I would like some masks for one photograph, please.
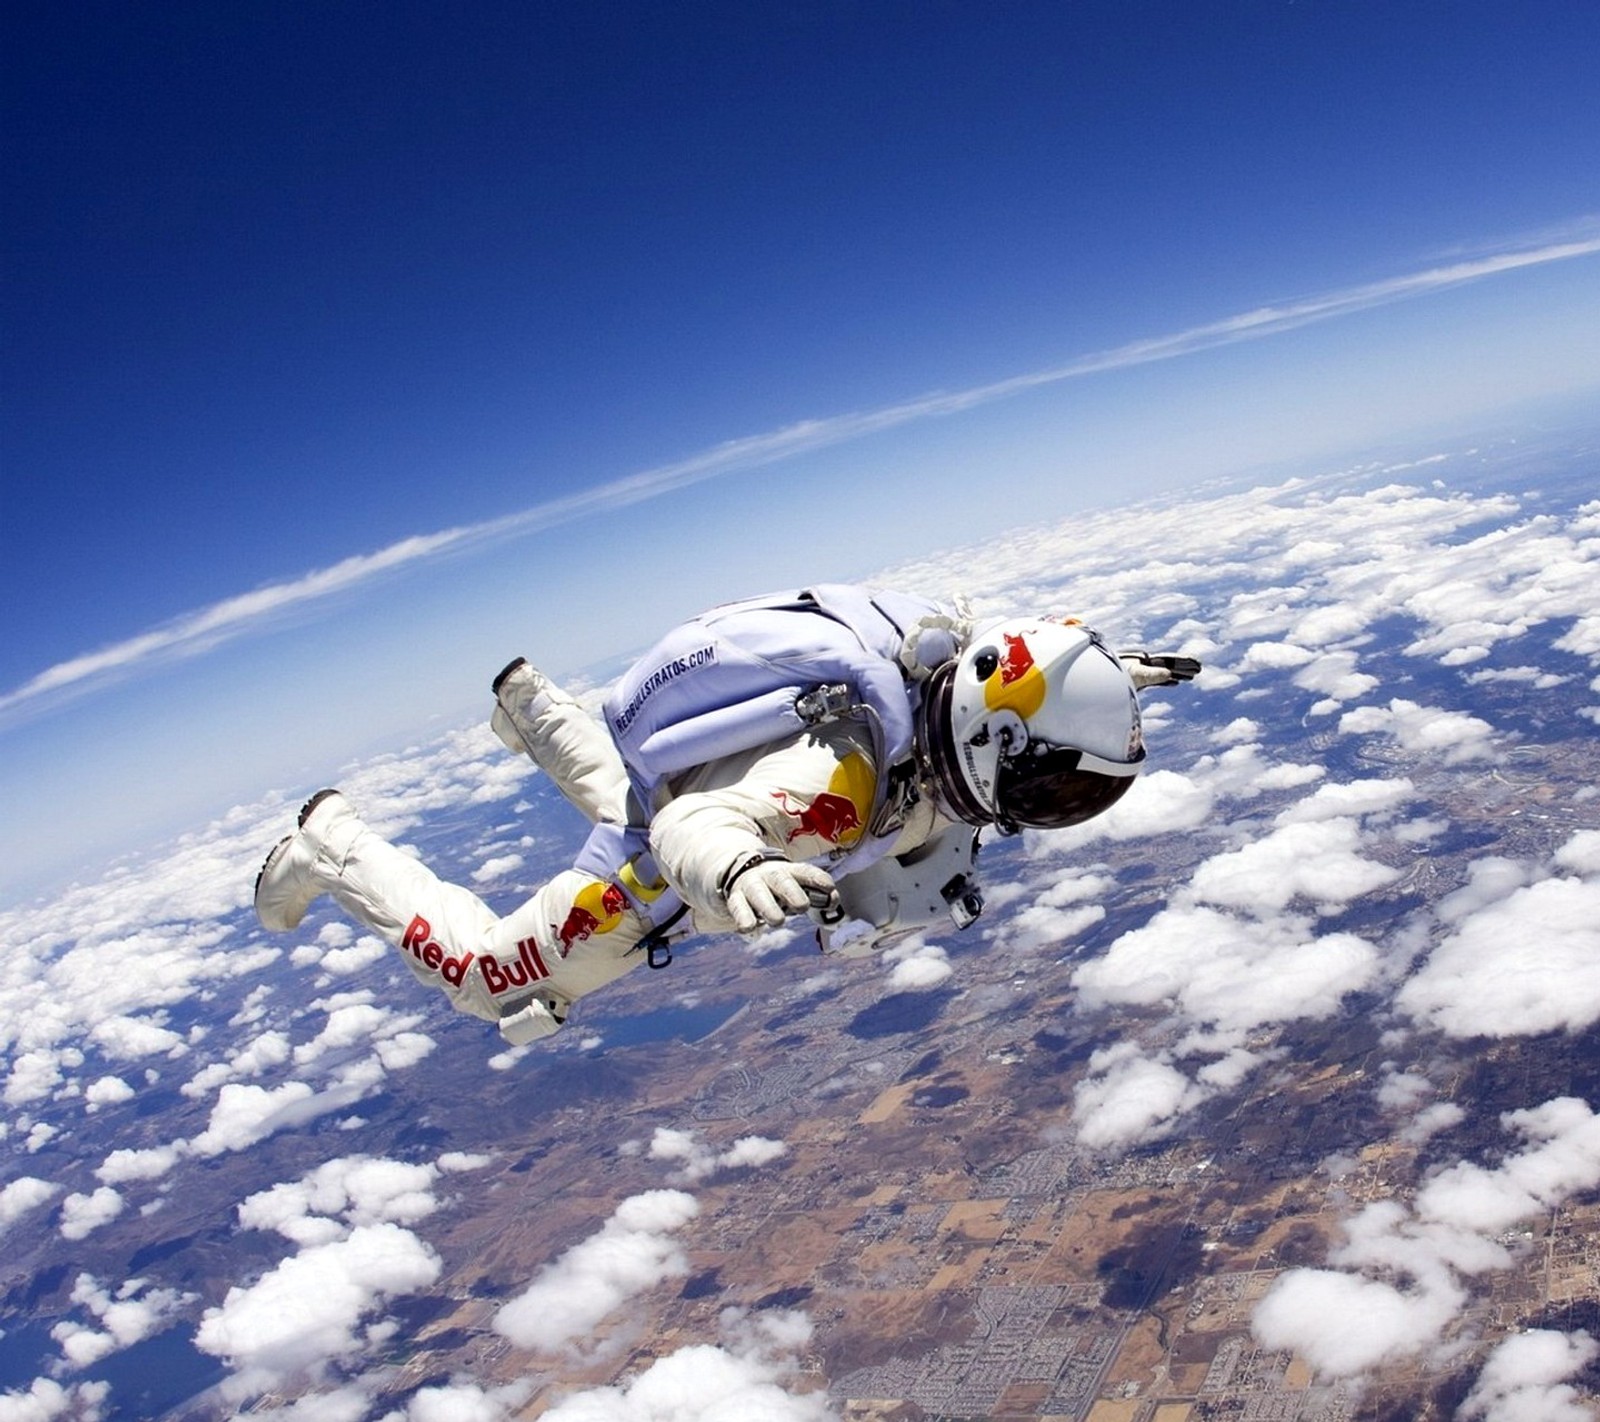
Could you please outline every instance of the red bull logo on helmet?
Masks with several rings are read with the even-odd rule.
[[[575,943],[585,941],[593,935],[609,933],[616,928],[628,906],[626,895],[619,885],[596,879],[577,892],[572,906],[559,928],[553,927],[559,942],[562,955],[566,957]]]
[[[1035,660],[1024,639],[1020,635],[1004,634],[1005,653],[998,667],[1002,685],[1009,686],[1021,680],[1035,665]]]
[[[1005,709],[1014,711],[1025,720],[1033,716],[1043,704],[1046,697],[1047,683],[1023,635],[1005,632],[1003,636],[1004,651],[995,670],[990,674],[983,687],[985,704],[992,711]]]

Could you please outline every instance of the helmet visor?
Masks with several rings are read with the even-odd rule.
[[[1042,754],[1024,754],[1001,762],[996,787],[996,807],[1001,823],[1045,829],[1062,828],[1082,823],[1106,811],[1124,795],[1137,776],[1138,762],[1118,768],[1123,773],[1111,774],[1087,768],[1082,762],[1095,760],[1076,750],[1052,749]]]

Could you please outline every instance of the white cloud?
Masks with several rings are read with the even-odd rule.
[[[1283,642],[1257,642],[1250,646],[1236,668],[1240,672],[1246,674],[1263,670],[1274,671],[1301,667],[1316,659],[1316,653],[1303,647]]]
[[[1190,891],[1199,900],[1259,913],[1280,911],[1297,898],[1336,908],[1399,879],[1399,871],[1366,858],[1359,853],[1363,836],[1355,819],[1292,820],[1265,837],[1237,850],[1218,855],[1200,865],[1190,878]]]
[[[385,1073],[403,1070],[415,1065],[437,1049],[437,1042],[425,1034],[414,1032],[398,1032],[394,1035],[383,1038],[374,1044],[374,1057]]]
[[[355,1382],[323,1392],[303,1393],[292,1401],[278,1406],[264,1405],[264,1398],[251,1403],[248,1414],[238,1413],[236,1417],[248,1416],[250,1422],[368,1422],[373,1403],[370,1375],[358,1378]],[[391,1413],[382,1422],[393,1422],[398,1415]]]
[[[1600,1020],[1600,882],[1550,878],[1521,888],[1463,919],[1398,993],[1397,1005],[1411,1016],[1456,1037],[1525,1035],[1561,1029],[1575,1032]]]
[[[947,981],[954,973],[947,951],[937,944],[930,944],[919,934],[914,934],[882,952],[881,959],[890,969],[887,978],[889,991],[923,991]]]
[[[693,1344],[661,1357],[629,1383],[586,1391],[564,1399],[544,1415],[546,1422],[753,1422],[828,1422],[835,1417],[822,1391],[795,1393],[787,1389],[798,1369],[799,1353],[810,1335],[810,1323],[799,1311],[754,1315],[730,1308],[719,1318],[722,1345]]]
[[[104,1076],[89,1084],[84,1090],[84,1098],[88,1108],[92,1111],[101,1106],[121,1103],[133,1098],[136,1094],[134,1090],[127,1082],[116,1076]]]
[[[135,1060],[152,1055],[181,1053],[184,1049],[183,1039],[178,1033],[154,1023],[128,1016],[116,1016],[95,1025],[89,1035],[108,1055],[121,1060]]]
[[[1204,1099],[1205,1091],[1166,1062],[1143,1054],[1135,1044],[1125,1042],[1094,1053],[1089,1062],[1089,1074],[1074,1090],[1074,1129],[1079,1142],[1092,1149],[1123,1149],[1137,1143],[1161,1138],[1181,1115]]]
[[[1173,1007],[1189,1020],[1239,1034],[1268,1023],[1330,1016],[1346,994],[1366,987],[1377,973],[1378,957],[1371,945],[1349,933],[1315,937],[1303,918],[1242,919],[1205,906],[1163,909],[1147,925],[1118,937],[1105,955],[1078,968],[1072,980],[1085,1010],[1124,1004]]]
[[[1189,768],[1188,777],[1210,800],[1211,805],[1225,798],[1252,799],[1268,791],[1293,789],[1322,779],[1327,773],[1322,766],[1274,761],[1265,756],[1259,743],[1252,741],[1233,745],[1219,754],[1202,756]]]
[[[242,1227],[275,1230],[298,1242],[318,1242],[344,1233],[332,1220],[342,1219],[351,1226],[383,1222],[410,1224],[425,1218],[439,1207],[431,1189],[440,1169],[432,1164],[409,1164],[393,1160],[359,1155],[328,1160],[297,1182],[278,1184],[247,1197],[237,1209]]]
[[[784,1142],[758,1136],[747,1136],[737,1139],[731,1147],[719,1157],[719,1165],[723,1168],[757,1167],[770,1163],[786,1154],[787,1148]]]
[[[341,977],[357,973],[387,957],[392,950],[382,940],[370,935],[364,935],[351,945],[331,948],[320,957],[319,966],[325,971]]]
[[[22,1216],[46,1203],[60,1191],[60,1186],[36,1177],[23,1176],[0,1187],[0,1233],[4,1233]]]
[[[431,1249],[414,1235],[392,1222],[360,1225],[341,1238],[306,1247],[247,1287],[231,1287],[220,1306],[205,1310],[194,1343],[202,1351],[225,1360],[239,1374],[233,1386],[238,1395],[267,1390],[302,1375],[316,1376],[328,1362],[353,1359],[369,1345],[361,1323],[392,1298],[425,1289],[436,1281],[442,1265]]]
[[[1369,1371],[1384,1363],[1413,1354],[1432,1343],[1452,1320],[1465,1300],[1465,1293],[1451,1277],[1438,1271],[1409,1289],[1355,1274],[1304,1268],[1284,1272],[1252,1315],[1252,1329],[1266,1347],[1293,1349],[1324,1374],[1347,1376]]]
[[[1410,801],[1417,792],[1410,778],[1371,779],[1322,785],[1313,793],[1283,810],[1277,817],[1277,823],[1283,825],[1353,816],[1383,815]]]
[[[1330,1253],[1330,1269],[1293,1269],[1281,1274],[1254,1313],[1251,1326],[1268,1347],[1293,1349],[1326,1375],[1349,1376],[1439,1347],[1469,1299],[1465,1280],[1510,1266],[1514,1258],[1496,1238],[1521,1220],[1547,1210],[1600,1183],[1600,1121],[1583,1100],[1559,1097],[1533,1109],[1507,1113],[1501,1121],[1524,1136],[1529,1144],[1491,1169],[1465,1161],[1434,1174],[1417,1194],[1413,1209],[1391,1199],[1368,1205],[1345,1224],[1345,1241]]]
[[[309,1064],[329,1052],[345,1049],[381,1032],[393,1016],[389,1010],[372,1004],[364,993],[356,1000],[329,1004],[326,1024],[315,1038],[294,1048],[293,1059],[297,1065]]]
[[[1466,1119],[1466,1111],[1454,1102],[1436,1102],[1424,1108],[1400,1132],[1401,1139],[1411,1144],[1419,1145],[1440,1132],[1451,1129]]]
[[[1426,1077],[1413,1072],[1395,1071],[1393,1062],[1385,1062],[1383,1066],[1383,1073],[1377,1094],[1379,1105],[1388,1111],[1408,1111],[1416,1107],[1434,1091],[1433,1085]]]
[[[1304,690],[1321,693],[1329,702],[1340,703],[1357,699],[1377,687],[1379,681],[1374,675],[1356,670],[1358,664],[1356,653],[1349,651],[1325,652],[1313,662],[1300,670],[1291,678],[1294,685]]]
[[[61,1082],[62,1076],[57,1054],[50,1051],[34,1050],[21,1053],[13,1059],[4,1094],[5,1104],[16,1107],[47,1098]]]
[[[52,1378],[37,1378],[25,1391],[15,1390],[0,1394],[0,1422],[55,1422],[59,1419],[68,1419],[72,1422],[98,1422],[110,1391],[110,1385],[104,1382],[63,1385]]]
[[[1444,896],[1434,905],[1435,916],[1444,924],[1456,924],[1468,919],[1528,884],[1534,875],[1528,867],[1516,861],[1499,856],[1488,856],[1471,861],[1467,866],[1468,883]]]
[[[1552,643],[1555,648],[1593,659],[1600,658],[1600,616],[1585,615],[1577,618],[1569,631]]]
[[[1393,737],[1404,751],[1420,755],[1441,754],[1445,764],[1453,765],[1492,757],[1491,741],[1492,727],[1481,719],[1464,712],[1427,707],[1403,698],[1394,698],[1387,708],[1361,707],[1346,713],[1340,718],[1339,731],[1349,734],[1380,734]]]
[[[223,1083],[241,1077],[257,1077],[288,1062],[291,1052],[289,1039],[286,1033],[279,1031],[267,1031],[248,1042],[226,1062],[212,1063],[202,1069],[180,1088],[183,1095],[193,1098],[205,1096]]]
[[[147,1290],[144,1280],[134,1280],[122,1286],[114,1296],[90,1274],[79,1274],[70,1297],[73,1302],[83,1307],[101,1326],[93,1328],[65,1318],[51,1329],[51,1336],[59,1343],[68,1366],[86,1368],[115,1352],[132,1346],[159,1331],[191,1297],[168,1289]]]
[[[71,1193],[62,1201],[60,1235],[70,1241],[81,1240],[121,1214],[124,1208],[124,1201],[119,1192],[108,1186],[101,1186],[89,1194]]]
[[[1374,607],[1372,599],[1359,598],[1316,607],[1294,621],[1286,633],[1293,642],[1312,647],[1321,647],[1350,638],[1365,630],[1372,618]],[[1323,567],[1343,559],[1347,551],[1326,542],[1310,547],[1303,545],[1309,555],[1303,560],[1307,566]],[[1343,665],[1326,656],[1321,659],[1323,665]],[[1348,667],[1354,665],[1353,654],[1335,654],[1349,657]]]
[[[187,1153],[187,1143],[180,1142],[169,1145],[147,1148],[123,1148],[112,1151],[95,1171],[96,1178],[109,1185],[156,1179],[168,1173]]]
[[[1546,690],[1562,685],[1571,680],[1569,676],[1545,672],[1536,667],[1523,666],[1515,668],[1485,669],[1467,675],[1466,680],[1469,685],[1492,683],[1524,684],[1535,690]]]
[[[1463,1161],[1433,1176],[1416,1195],[1416,1211],[1423,1217],[1485,1234],[1498,1234],[1519,1221],[1559,1203],[1600,1180],[1600,1119],[1578,1098],[1557,1098],[1535,1108],[1506,1113],[1504,1124],[1519,1131],[1534,1144],[1492,1170]]]
[[[501,880],[523,867],[524,859],[521,854],[512,853],[490,858],[472,872],[471,878],[477,884],[488,884]]]
[[[1482,1417],[1487,1422],[1593,1422],[1594,1411],[1585,1395],[1567,1381],[1600,1355],[1600,1345],[1587,1333],[1566,1334],[1549,1330],[1531,1330],[1506,1338],[1491,1353],[1458,1415],[1465,1421]]]
[[[1582,830],[1574,833],[1555,853],[1554,859],[1557,866],[1583,876],[1600,876],[1600,830]]]
[[[1260,724],[1248,718],[1239,717],[1211,733],[1211,740],[1221,744],[1238,744],[1256,742],[1263,732]]]
[[[1001,927],[987,931],[985,937],[997,938],[1014,947],[1027,948],[1062,946],[1105,919],[1106,911],[1101,904],[1081,904],[1070,907],[1056,907],[1041,901],[1012,914]]]
[[[699,1205],[692,1195],[676,1190],[654,1190],[625,1199],[597,1233],[573,1246],[542,1271],[522,1294],[502,1307],[493,1318],[493,1329],[518,1347],[547,1354],[557,1352],[572,1341],[586,1339],[601,1321],[630,1299],[668,1278],[688,1273],[687,1259],[671,1236],[699,1214]]]
[[[695,1132],[657,1126],[648,1148],[649,1158],[677,1163],[681,1167],[674,1179],[680,1183],[691,1183],[704,1179],[719,1170],[766,1165],[783,1156],[788,1149],[783,1142],[759,1136],[742,1137],[726,1150],[719,1153],[706,1145]]]
[[[289,1081],[269,1090],[252,1084],[228,1083],[221,1087],[206,1129],[189,1143],[197,1155],[208,1156],[245,1149],[277,1131],[299,1125],[350,1104],[361,1093],[337,1089],[318,1094],[305,1082]]]
[[[514,1417],[533,1389],[531,1381],[521,1380],[500,1387],[486,1388],[474,1382],[461,1379],[444,1386],[422,1388],[410,1398],[402,1414],[390,1414],[383,1422],[507,1422]]]

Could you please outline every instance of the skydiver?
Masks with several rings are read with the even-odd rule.
[[[347,915],[394,946],[419,980],[445,991],[456,1009],[495,1023],[517,1045],[556,1032],[577,1000],[645,961],[656,967],[691,933],[757,933],[808,913],[824,951],[855,957],[943,919],[964,928],[982,909],[973,873],[980,829],[1065,828],[1104,812],[1125,794],[1145,761],[1137,690],[1189,680],[1201,669],[1191,658],[1111,651],[1097,633],[1073,620],[1007,618],[976,627],[964,609],[841,584],[721,606],[670,631],[621,678],[604,703],[603,724],[521,657],[494,678],[491,726],[508,749],[535,762],[594,827],[576,861],[505,918],[370,830],[338,790],[322,790],[303,806],[297,830],[270,851],[255,882],[255,910],[266,929],[292,931],[318,896],[328,893]]]

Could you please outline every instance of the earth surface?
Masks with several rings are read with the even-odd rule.
[[[1600,800],[1595,791],[1600,700],[1600,449],[1594,437],[1521,432],[1109,511],[884,572],[880,581],[942,596],[964,587],[981,610],[1035,606],[1085,616],[1119,645],[1194,652],[1208,668],[1195,685],[1147,694],[1149,770],[1121,807],[1082,830],[988,840],[978,861],[989,904],[974,927],[924,935],[868,962],[825,959],[802,927],[756,940],[700,939],[588,1000],[553,1040],[517,1050],[417,987],[391,953],[319,904],[295,935],[264,934],[246,905],[256,865],[312,786],[286,789],[5,920],[7,1121],[0,1215],[0,1417],[394,1419],[743,1417],[1198,1422],[1203,1419],[1586,1416],[1600,1379]],[[567,862],[584,828],[547,783],[474,725],[350,768],[341,785],[372,821],[502,909]]]

